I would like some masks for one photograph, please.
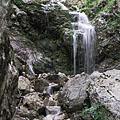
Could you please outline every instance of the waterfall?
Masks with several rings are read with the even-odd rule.
[[[71,21],[73,34],[73,51],[74,69],[74,73],[75,75],[78,68],[80,72],[84,72],[83,71],[89,74],[90,74],[94,71],[95,61],[95,49],[94,51],[96,41],[95,36],[96,38],[96,33],[94,27],[90,22],[87,16],[84,12],[80,13],[79,10],[80,9],[76,6],[75,5],[76,11],[70,11],[69,13],[71,17]],[[54,6],[59,5],[61,8],[61,10],[70,10],[62,3],[66,1],[64,0],[50,0],[50,1],[47,5],[43,5],[44,14],[45,12],[46,14],[46,21],[49,22],[47,15],[47,9],[50,7],[52,7],[53,11],[56,7]]]
[[[94,49],[95,47],[95,43],[96,41],[95,36],[96,38],[96,33],[93,25],[91,25],[87,16],[84,12],[80,13],[81,12],[71,11],[73,12],[69,12],[72,18],[72,22],[73,36],[73,48],[74,70],[74,74],[76,74],[76,66],[79,66],[76,62],[77,53],[81,52],[76,50],[78,50],[78,47],[81,47],[81,51],[82,49],[84,56],[83,54],[84,59],[83,57],[84,70],[83,71],[89,74],[93,72],[94,70],[95,62],[94,58],[95,54],[94,55],[95,51]],[[81,46],[78,46],[78,43],[81,43]]]

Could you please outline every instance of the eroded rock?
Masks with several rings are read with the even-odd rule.
[[[83,73],[81,74],[79,76],[79,74],[69,80],[68,81],[65,85],[62,90],[62,92],[60,92],[59,99],[59,101],[63,107],[64,108],[68,111],[70,112],[72,111],[76,111],[82,109],[82,107],[84,103],[87,98],[88,97],[87,92],[86,92],[91,80],[89,76],[87,74]]]

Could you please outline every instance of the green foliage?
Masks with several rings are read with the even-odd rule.
[[[102,0],[84,0],[83,5],[84,8],[86,9],[87,8],[91,8],[95,6],[93,5],[95,5],[100,1]]]
[[[23,1],[22,0],[14,0],[12,1],[15,5],[19,5],[23,4]]]
[[[82,114],[83,116],[87,114],[89,114],[93,119],[94,120],[109,120],[104,116],[106,116],[104,111],[102,111],[102,108],[105,106],[101,104],[92,104],[92,106],[90,108],[86,107],[86,104],[85,106],[83,110],[82,109]]]
[[[58,9],[61,9],[61,7],[58,3],[57,7],[58,5]]]
[[[119,63],[120,62],[116,60],[115,63],[115,65],[118,65]]]
[[[77,5],[77,2],[73,1],[72,2],[73,5]]]

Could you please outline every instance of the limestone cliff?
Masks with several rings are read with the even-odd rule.
[[[17,70],[15,66],[15,60],[13,52],[8,38],[6,29],[7,23],[6,19],[8,18],[9,14],[8,12],[10,9],[11,0],[4,0],[0,1],[0,120],[9,120],[11,119],[13,114],[15,110],[16,103],[15,100],[15,96],[17,85],[17,78],[18,74]]]

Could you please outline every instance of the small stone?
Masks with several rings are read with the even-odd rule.
[[[53,97],[54,100],[57,100],[58,99],[58,95],[60,94],[56,93]]]
[[[43,102],[45,106],[47,106],[49,102],[49,100],[46,96]]]
[[[49,100],[49,106],[55,106],[56,105],[56,101],[54,100],[52,100],[54,99],[50,97]]]

